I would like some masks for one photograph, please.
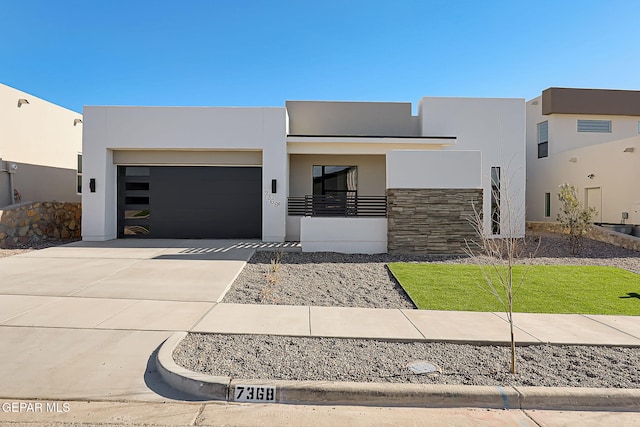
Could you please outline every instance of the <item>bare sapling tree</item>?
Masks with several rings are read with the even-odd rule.
[[[275,251],[275,258],[270,259],[270,264],[265,274],[267,285],[261,289],[261,298],[262,302],[275,302],[274,294],[280,279],[280,271],[282,259],[284,254],[281,250]]]
[[[479,264],[483,280],[478,283],[481,288],[495,297],[505,313],[509,324],[510,332],[510,374],[516,374],[516,345],[514,333],[514,321],[513,317],[514,299],[519,289],[523,284],[531,265],[531,260],[535,255],[540,244],[539,240],[536,248],[528,253],[524,233],[525,213],[521,203],[514,197],[517,193],[511,193],[510,183],[513,177],[509,175],[501,179],[501,171],[508,173],[510,167],[493,168],[491,179],[491,218],[486,222],[482,213],[482,200],[479,207],[473,201],[473,215],[468,219],[475,231],[476,239],[471,241],[466,241],[466,253]],[[516,268],[519,264],[523,268]]]
[[[593,223],[593,219],[597,212],[595,208],[591,207],[585,208],[579,200],[575,186],[565,183],[560,186],[560,191],[558,194],[558,198],[561,204],[560,212],[557,216],[557,220],[562,226],[568,236],[569,249],[572,255],[578,255],[582,249],[583,243],[583,237],[591,230]]]

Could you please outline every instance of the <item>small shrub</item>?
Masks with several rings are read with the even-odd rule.
[[[260,290],[261,298],[262,302],[275,302],[274,293],[276,289],[279,282],[279,275],[283,254],[282,250],[275,253],[275,258],[270,259],[270,264],[268,270],[265,275],[267,281],[267,285]]]
[[[597,211],[592,207],[584,208],[581,202],[578,200],[576,188],[572,185],[564,183],[560,187],[560,191],[558,197],[561,204],[561,210],[557,217],[557,219],[563,227],[568,236],[569,251],[574,255],[580,254],[583,243],[583,237],[591,230],[593,223],[593,219]]]

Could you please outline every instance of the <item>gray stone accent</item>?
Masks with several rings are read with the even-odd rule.
[[[473,215],[473,202],[478,208],[482,206],[482,189],[387,189],[388,217],[388,253],[451,254],[463,254],[466,246],[464,242],[476,238],[476,233],[469,220]]]

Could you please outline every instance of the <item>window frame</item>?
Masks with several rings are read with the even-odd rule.
[[[544,121],[537,124],[537,158],[544,158],[548,157],[548,143],[549,139],[548,134],[548,121]],[[541,130],[543,126],[546,128],[545,131],[546,137],[543,137]]]
[[[76,194],[81,195],[82,193],[82,178],[83,174],[82,163],[82,153],[77,153],[77,157],[76,178]]]
[[[495,166],[491,168],[491,184],[491,214],[490,218],[491,224],[491,235],[500,235],[501,233],[501,167]]]
[[[315,196],[323,195],[322,196],[334,194],[343,194],[349,196],[357,196],[358,180],[358,165],[313,165],[312,170],[312,194]],[[326,168],[338,168],[353,169],[355,172],[355,189],[351,190],[347,189],[345,190],[326,190],[326,184],[327,177]],[[319,194],[316,191],[316,168],[321,168],[320,182],[321,186],[321,190]]]
[[[551,193],[545,191],[544,196],[544,217],[546,218],[550,218],[551,216]]]

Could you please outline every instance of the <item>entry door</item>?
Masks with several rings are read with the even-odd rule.
[[[602,204],[601,187],[595,187],[593,188],[585,188],[585,205],[588,209],[592,207],[596,210],[596,214],[594,216],[594,222],[602,222]]]

